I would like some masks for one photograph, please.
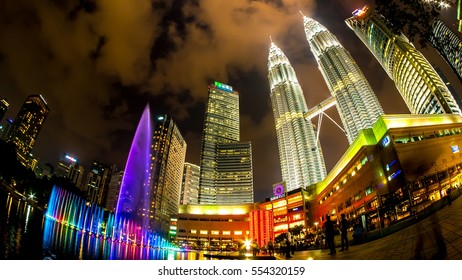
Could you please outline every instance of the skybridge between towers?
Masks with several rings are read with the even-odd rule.
[[[304,116],[307,121],[311,121],[314,117],[319,116],[318,120],[316,141],[319,142],[319,137],[322,121],[324,115],[330,120],[347,136],[347,135],[344,129],[334,120],[328,115],[324,112],[337,104],[336,98],[333,96],[331,96],[314,107],[309,110],[308,112],[304,113]]]

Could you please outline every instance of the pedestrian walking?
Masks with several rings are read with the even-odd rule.
[[[337,254],[336,253],[334,239],[334,224],[331,220],[329,214],[326,214],[326,221],[324,225],[325,225],[326,233],[326,240],[329,250],[330,250],[329,255]]]
[[[286,258],[292,258],[292,256],[290,254],[291,250],[291,246],[292,238],[290,231],[288,231],[286,241],[286,246],[285,251],[286,249]]]
[[[346,218],[344,213],[342,213],[341,216],[340,226],[341,232],[341,250],[339,251],[344,251],[348,250],[348,241],[347,232],[349,225],[349,223],[347,219]]]
[[[268,253],[271,257],[274,253],[274,247],[272,239],[271,238],[268,242]]]

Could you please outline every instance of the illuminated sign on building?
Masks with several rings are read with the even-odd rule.
[[[229,92],[233,92],[233,88],[231,86],[215,81],[215,84],[216,88],[217,88],[224,91]]]
[[[65,155],[65,158],[75,163],[76,162],[78,161],[74,158],[68,155]]]
[[[460,149],[458,145],[454,145],[452,146],[451,147],[452,153],[457,153],[461,150]]]
[[[381,143],[383,147],[386,147],[390,142],[390,138],[388,135],[384,137]]]
[[[401,170],[398,170],[389,176],[388,177],[388,181],[390,181],[400,174],[401,172]]]

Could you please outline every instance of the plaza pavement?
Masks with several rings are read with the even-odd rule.
[[[383,237],[365,243],[350,246],[348,251],[341,252],[339,247],[340,241],[338,236],[336,236],[337,251],[335,255],[328,255],[329,249],[318,250],[296,251],[291,260],[305,260],[309,259],[318,260],[397,260],[436,259],[462,260],[462,199],[455,199],[450,206],[444,205],[442,209],[431,215],[415,222],[407,227],[400,229]],[[282,260],[286,260],[285,256],[278,254],[275,259]],[[384,233],[388,229],[383,229]],[[349,236],[351,240],[351,232]]]

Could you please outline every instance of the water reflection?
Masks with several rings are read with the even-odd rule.
[[[118,259],[137,260],[195,260],[204,259],[203,252],[184,252],[148,247],[128,245],[122,242],[112,241],[73,229],[68,226],[46,218],[42,212],[34,208],[28,203],[0,190],[0,259],[40,259],[95,260],[99,259],[112,260]]]
[[[43,234],[43,248],[48,254],[48,259],[100,259],[111,260],[115,259],[132,260],[176,260],[201,259],[202,253],[198,252],[181,252],[163,249],[156,249],[145,246],[140,246],[128,244],[103,238],[102,236],[97,237],[96,235],[84,233],[68,226],[54,221],[50,219],[45,219]]]

